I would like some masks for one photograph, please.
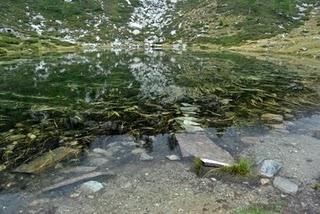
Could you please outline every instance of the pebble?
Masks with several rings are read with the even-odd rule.
[[[99,148],[96,148],[92,150],[94,153],[100,154],[104,156],[108,157],[112,156],[112,152]]]
[[[33,140],[37,138],[37,136],[31,133],[30,133],[26,135],[29,137],[27,138],[31,138],[29,139]]]
[[[260,180],[261,185],[265,186],[266,185],[270,183],[270,180],[266,178],[264,178]]]
[[[136,155],[139,154],[145,153],[145,149],[139,148],[137,148],[133,150],[132,149],[131,153]]]
[[[102,183],[95,181],[90,181],[83,183],[80,187],[80,191],[87,193],[95,193],[103,189],[103,187],[104,187]]]
[[[176,161],[180,160],[180,157],[176,155],[169,155],[165,157],[171,161]]]
[[[140,160],[143,161],[150,161],[154,159],[154,158],[146,153],[142,153],[140,156]]]

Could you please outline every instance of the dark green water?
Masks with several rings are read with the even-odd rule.
[[[180,54],[157,52],[151,54],[137,53],[116,54],[111,52],[102,52],[98,53],[72,54],[60,56],[51,56],[0,64],[0,165],[12,166],[16,163],[30,159],[39,153],[65,144],[80,147],[89,143],[91,137],[100,134],[111,134],[128,132],[135,135],[165,133],[181,129],[178,118],[185,116],[195,118],[198,123],[205,127],[225,127],[237,124],[245,124],[257,121],[262,113],[295,114],[316,108],[319,103],[319,94],[312,88],[320,83],[320,72],[295,69],[230,53],[188,53]],[[182,109],[188,108],[188,114]]]

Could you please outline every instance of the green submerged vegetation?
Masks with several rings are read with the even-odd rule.
[[[273,113],[282,115],[303,113],[318,106],[319,95],[314,86],[319,85],[320,72],[310,72],[271,63],[230,53],[186,53],[182,55],[167,53],[148,55],[142,53],[118,54],[106,51],[93,53],[58,55],[29,60],[20,60],[0,65],[0,170],[9,169],[31,160],[43,153],[61,146],[65,146],[80,149],[85,148],[97,135],[108,134],[130,133],[138,138],[144,135],[174,132],[181,129],[181,121],[177,119],[183,116],[183,107],[187,104],[197,110],[193,115],[203,127],[224,128],[233,125],[255,123],[263,113]]]

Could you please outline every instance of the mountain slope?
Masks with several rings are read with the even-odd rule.
[[[55,0],[15,0],[13,4],[12,0],[1,0],[0,15],[0,33],[9,31],[17,37],[57,38],[64,41],[88,43],[100,43],[109,44],[115,40],[117,44],[148,43],[167,43],[186,42],[190,44],[211,44],[229,46],[241,44],[246,41],[267,38],[286,32],[303,24],[308,17],[309,11],[316,6],[317,0],[273,0],[272,2],[259,0]]]

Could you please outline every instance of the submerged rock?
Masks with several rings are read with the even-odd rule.
[[[176,155],[170,155],[166,156],[167,159],[172,161],[176,161],[180,160],[180,157]]]
[[[112,153],[113,154],[111,151],[108,151],[104,149],[98,148],[96,148],[92,150],[93,152],[104,156],[107,157],[112,157]]]
[[[266,123],[273,124],[278,124],[283,122],[283,117],[282,115],[267,113],[268,114],[264,114],[261,116],[261,120]]]
[[[288,194],[296,194],[298,190],[298,185],[287,179],[282,177],[276,177],[273,182],[274,187],[275,187],[281,191]]]
[[[282,167],[281,164],[276,161],[272,160],[264,160],[261,165],[259,170],[259,174],[266,177],[270,178],[276,175],[281,168]]]
[[[143,161],[150,161],[154,159],[154,158],[146,153],[142,153],[140,156],[140,160]]]
[[[89,181],[84,183],[80,186],[80,190],[83,192],[88,193],[95,193],[99,191],[104,188],[103,184],[99,182],[95,181]]]
[[[58,148],[53,150],[43,154],[43,155],[28,163],[22,165],[15,169],[14,172],[25,173],[39,173],[57,164],[57,163],[70,158],[78,156],[80,152],[79,150],[66,147],[60,147]]]

